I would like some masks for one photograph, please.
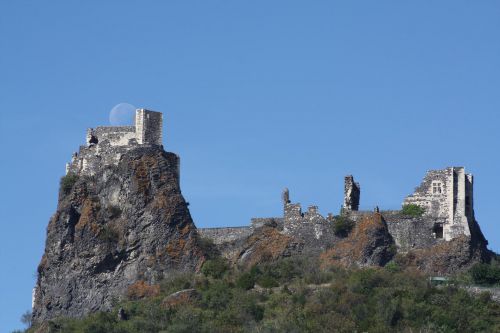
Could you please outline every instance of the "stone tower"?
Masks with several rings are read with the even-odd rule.
[[[474,223],[473,194],[473,175],[465,173],[464,167],[449,167],[442,170],[434,170],[428,171],[421,185],[417,187],[414,193],[406,198],[403,204],[417,204],[425,209],[425,215],[435,221],[435,225],[434,230],[436,238],[443,238],[448,241],[461,235],[471,236],[470,225]]]
[[[162,124],[163,120],[161,112],[156,112],[143,109],[136,110],[135,125],[136,137],[138,144],[144,144],[146,143],[158,145],[162,145]]]
[[[119,162],[122,155],[132,149],[140,147],[158,146],[162,146],[162,130],[163,116],[161,112],[157,112],[144,109],[137,109],[136,113],[134,126],[99,126],[95,128],[88,128],[86,138],[86,145],[80,147],[79,152],[73,154],[71,162],[66,165],[66,173],[72,173],[78,175],[93,175],[102,167],[108,165],[115,165]]]
[[[344,212],[354,211],[358,211],[359,207],[360,195],[360,187],[359,183],[355,182],[352,175],[345,176],[344,198],[344,202],[342,207]]]

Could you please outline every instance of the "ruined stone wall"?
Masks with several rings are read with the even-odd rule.
[[[198,234],[202,237],[208,238],[212,240],[217,245],[230,242],[234,242],[245,238],[251,235],[253,231],[251,227],[247,226],[240,227],[232,227],[210,228],[198,228]]]
[[[95,129],[91,128],[87,130],[87,145],[100,143],[103,144],[107,144],[111,146],[123,146],[136,143],[136,135],[135,126],[128,126],[106,127],[102,127],[100,126]]]
[[[338,238],[334,235],[333,222],[333,215],[331,214],[326,218],[319,213],[317,206],[309,206],[307,211],[303,213],[301,207],[300,203],[286,203],[284,207],[284,213],[282,234],[288,235],[300,240],[304,243],[306,248],[318,250],[324,250],[332,245]]]
[[[453,173],[451,169],[445,169],[443,170],[436,170],[428,171],[423,181],[415,190],[415,192],[404,200],[404,204],[415,204],[425,209],[425,214],[430,215],[448,220],[453,217],[453,201],[449,199],[453,194]],[[434,193],[434,188],[439,189]]]
[[[349,219],[355,222],[359,221],[365,217],[370,216],[373,214],[373,211],[367,211],[363,210],[365,211],[344,211],[343,214],[345,216]]]
[[[382,211],[381,213],[387,225],[389,232],[393,238],[396,245],[400,251],[407,252],[413,249],[418,249],[427,248],[444,241],[444,239],[440,239],[436,237],[436,232],[435,228],[436,224],[444,222],[442,219],[422,216],[423,217],[410,217],[402,215],[400,211]]]
[[[283,230],[284,219],[276,217],[274,218],[252,218],[250,226],[228,227],[202,228],[198,228],[198,232],[200,236],[208,238],[213,240],[215,244],[220,244],[233,242],[238,241],[244,239],[252,234],[256,229],[264,227],[264,226],[276,228],[280,230]]]
[[[381,212],[383,219],[387,224],[387,229],[399,250],[405,252],[415,249],[425,249],[463,235],[470,235],[469,226],[479,241],[485,240],[474,218],[473,203],[473,180],[472,175],[466,174],[463,168],[447,168],[447,169],[429,171],[421,184],[414,193],[405,199],[404,204],[416,204],[425,208],[425,213],[419,217],[404,216],[401,211],[385,211]],[[300,203],[291,203],[289,189],[284,189],[282,199],[284,214],[283,218],[252,218],[251,228],[245,229],[243,237],[238,229],[230,228],[205,229],[204,233],[218,242],[227,242],[246,237],[259,227],[270,226],[276,228],[281,234],[289,236],[298,241],[306,248],[314,248],[320,250],[333,246],[339,241],[339,237],[334,234],[334,223],[335,219],[331,213],[326,218],[319,213],[317,206],[310,206],[307,211],[303,212]],[[355,182],[353,176],[346,176],[345,181],[345,196],[342,215],[355,222],[356,226],[362,221],[373,216],[374,211],[359,211],[360,185]],[[377,206],[376,213],[380,212]]]
[[[78,175],[94,175],[101,168],[108,165],[117,165],[122,155],[133,149],[143,146],[160,146],[162,143],[162,113],[151,111],[140,109],[136,111],[135,126],[122,126],[100,127],[87,129],[86,146],[81,146],[78,152],[73,154],[71,163],[68,163],[66,167],[66,173],[72,173]],[[179,159],[177,159],[177,180],[180,180],[180,170]]]
[[[447,241],[462,235],[470,236],[470,225],[474,223],[473,200],[473,180],[472,175],[465,174],[464,167],[450,167],[442,170],[432,170],[428,172],[420,186],[416,188],[415,192],[404,200],[404,204],[415,204],[425,208],[425,216],[440,221],[437,223],[442,223],[443,231],[443,238]]]
[[[344,196],[343,211],[356,211],[359,209],[360,195],[360,187],[359,183],[356,183],[352,175],[350,175],[345,177]]]

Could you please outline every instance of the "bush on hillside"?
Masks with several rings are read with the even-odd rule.
[[[202,251],[207,257],[209,259],[213,259],[220,256],[219,250],[218,250],[216,245],[215,244],[212,239],[206,237],[202,237],[198,236],[197,242]]]
[[[207,261],[204,274],[195,274],[173,277],[162,284],[160,295],[121,302],[111,312],[94,314],[80,319],[56,319],[49,322],[50,332],[57,333],[67,332],[122,333],[157,332],[376,332],[500,332],[500,304],[493,302],[486,294],[476,297],[459,288],[451,286],[434,287],[428,283],[428,279],[418,272],[395,269],[390,265],[385,269],[374,268],[362,269],[343,269],[338,267],[318,268],[314,275],[324,276],[320,279],[308,277],[310,268],[318,265],[315,257],[294,257],[260,265],[242,271],[226,266],[224,261]],[[199,300],[188,302],[166,309],[161,305],[164,295],[187,287],[195,288],[200,295]],[[251,283],[260,279],[268,280],[278,284],[282,287],[265,291],[253,290]],[[126,314],[126,320],[120,320],[116,314],[121,307]],[[479,266],[473,270],[484,271],[485,267]],[[31,333],[37,331],[35,327],[27,331]],[[322,283],[313,283],[308,280]]]
[[[402,210],[402,214],[411,217],[418,217],[422,216],[425,212],[425,208],[415,204],[406,204],[408,205],[403,205]]]
[[[72,189],[74,185],[77,181],[78,180],[78,176],[72,173],[68,173],[68,174],[62,177],[60,181],[60,187],[62,191],[64,194],[68,194]]]
[[[474,283],[482,285],[500,285],[500,266],[481,263],[475,265],[471,268],[470,273]]]
[[[339,216],[335,218],[333,226],[335,235],[339,236],[340,237],[347,237],[354,227],[355,223],[351,220],[344,216]]]
[[[206,261],[203,265],[201,270],[204,275],[207,276],[217,279],[220,279],[229,268],[229,266],[227,262],[224,258],[218,257],[219,258],[210,259]]]

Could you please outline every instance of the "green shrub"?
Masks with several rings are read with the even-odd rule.
[[[474,283],[482,285],[500,285],[500,266],[487,264],[476,264],[471,268],[470,273],[474,282]]]
[[[216,258],[208,260],[203,264],[201,271],[205,276],[209,276],[217,279],[221,278],[227,270],[228,270],[229,266],[226,260],[222,258]]]
[[[78,176],[72,173],[68,173],[68,174],[62,177],[60,181],[60,187],[63,193],[65,194],[69,194],[72,189],[74,185],[77,181],[78,180]]]
[[[21,322],[27,326],[29,329],[32,325],[32,312],[28,310],[21,316]]]
[[[147,332],[351,332],[500,332],[500,304],[493,302],[488,294],[482,294],[477,297],[472,296],[462,289],[451,286],[434,287],[428,283],[427,277],[414,271],[392,269],[393,264],[387,264],[386,268],[354,269],[332,268],[326,271],[318,267],[313,275],[330,273],[330,284],[322,286],[308,284],[308,271],[318,266],[317,257],[292,257],[271,263],[258,265],[243,271],[233,268],[217,275],[223,278],[206,277],[202,274],[178,275],[170,277],[161,283],[162,296],[119,302],[111,312],[92,314],[81,319],[58,318],[49,322],[49,331],[56,333],[75,332],[139,333]],[[161,305],[165,294],[188,287],[197,289],[201,299],[192,300],[168,309]],[[282,289],[258,293],[254,290],[247,290],[255,278],[268,287],[279,283]],[[498,266],[492,265],[488,267],[479,266],[473,269],[489,277],[492,269]],[[117,314],[119,308],[125,309],[126,320],[119,320]],[[211,272],[219,263],[210,261],[205,269]],[[26,331],[30,333],[36,332],[38,328],[34,327]]]
[[[229,304],[231,300],[233,295],[232,290],[227,284],[220,280],[216,280],[211,284],[210,288],[203,292],[202,297],[202,304],[209,309],[214,310],[221,310],[226,308]]]
[[[198,237],[198,244],[200,247],[202,251],[209,259],[213,259],[220,256],[220,253],[217,247],[214,243],[212,239],[205,237]]]
[[[354,227],[355,223],[351,220],[344,216],[339,216],[335,218],[333,226],[335,235],[339,236],[340,237],[347,237]]]
[[[255,275],[250,273],[251,272],[246,272],[242,274],[241,274],[236,281],[236,285],[237,287],[245,290],[249,290],[253,288],[255,284],[256,280],[256,279]]]
[[[280,285],[279,284],[276,278],[269,274],[265,274],[257,278],[257,281],[256,281],[258,285],[264,288],[270,288],[277,287]]]
[[[425,208],[415,204],[406,204],[408,205],[403,205],[402,210],[402,214],[407,216],[414,217],[418,217],[422,216],[425,212]]]
[[[160,289],[163,294],[168,295],[181,290],[186,289],[192,288],[194,283],[193,280],[193,274],[186,272],[171,272],[168,277],[165,278],[160,284]]]
[[[401,268],[399,264],[395,261],[391,261],[384,266],[386,270],[388,270],[390,272],[400,272],[401,270]]]

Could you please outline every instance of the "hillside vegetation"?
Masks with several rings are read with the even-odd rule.
[[[117,303],[113,311],[108,313],[99,312],[82,319],[58,319],[30,329],[26,332],[123,333],[170,332],[385,332],[500,332],[500,304],[493,302],[487,292],[475,298],[460,288],[450,285],[437,287],[430,284],[427,277],[416,271],[402,269],[394,260],[384,268],[344,269],[336,267],[321,268],[318,259],[302,257],[289,258],[270,263],[264,263],[245,270],[231,268],[221,257],[214,257],[204,264],[200,273],[195,274],[179,273],[153,287],[143,283],[136,284],[129,289],[128,299]],[[473,271],[473,275],[461,276],[462,280],[476,277],[498,284],[497,268],[478,266]]]

